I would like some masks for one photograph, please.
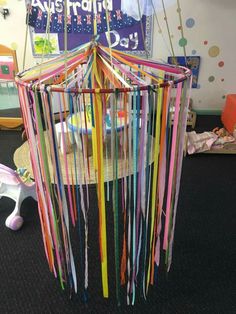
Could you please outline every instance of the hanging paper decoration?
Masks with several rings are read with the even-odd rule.
[[[68,15],[67,28],[67,32],[70,33],[72,32],[76,34],[93,34],[93,21],[94,17],[93,12],[89,14],[79,15]],[[134,18],[123,13],[121,10],[117,9],[118,10],[109,11],[109,22],[110,30],[118,30],[136,25],[141,22],[134,19]],[[38,31],[45,32],[46,30],[48,13],[43,11],[39,8],[30,6],[29,11],[29,19],[28,24]],[[64,14],[58,13],[52,13],[50,16],[50,32],[55,33],[64,33]],[[97,21],[97,33],[99,34],[107,32],[106,12],[101,12],[103,13],[98,13],[96,17]]]
[[[73,51],[21,73],[16,78],[25,127],[27,133],[33,172],[37,187],[38,205],[46,256],[51,270],[59,279],[63,288],[66,284],[77,293],[78,285],[83,283],[85,300],[88,296],[90,284],[90,261],[88,251],[90,236],[88,213],[91,206],[88,193],[90,183],[96,182],[98,217],[98,244],[100,255],[102,291],[105,298],[109,296],[109,273],[115,273],[116,281],[116,296],[118,304],[125,302],[121,297],[121,286],[126,285],[127,304],[134,304],[142,290],[143,298],[147,297],[149,286],[155,284],[155,274],[160,262],[160,255],[164,249],[166,265],[168,271],[171,263],[174,232],[182,163],[184,139],[191,82],[191,73],[187,68],[163,64],[133,56],[107,48],[95,42],[90,42]],[[108,240],[107,229],[107,205],[112,209],[114,233]],[[71,248],[71,231],[74,225],[78,226],[80,241],[77,248]],[[74,251],[79,250],[81,261],[79,265],[85,277],[77,280]],[[59,106],[60,141],[58,138],[56,119],[53,113],[53,105],[56,101]],[[108,256],[114,251],[114,266],[108,270]],[[71,152],[66,149],[71,142]],[[108,197],[112,190],[112,200]]]
[[[67,22],[68,50],[72,50],[85,43],[91,41],[93,33],[93,24],[96,23],[97,27],[96,33],[100,36],[99,41],[105,46],[109,46],[108,37],[111,36],[111,47],[121,51],[130,52],[141,55],[151,55],[152,43],[152,16],[147,16],[143,15],[138,21],[128,14],[121,10],[121,0],[107,0],[99,1],[83,0],[79,1],[73,0],[69,0],[67,7]],[[40,34],[41,37],[50,30],[50,33],[57,34],[60,53],[64,52],[64,39],[65,21],[64,12],[65,6],[63,0],[57,1],[32,0],[28,7],[27,22],[30,27],[31,34]],[[35,50],[33,44],[33,53],[37,56],[41,55]],[[48,25],[47,24],[48,16],[50,16]],[[56,54],[55,50],[52,54]],[[96,9],[94,12],[94,5]]]

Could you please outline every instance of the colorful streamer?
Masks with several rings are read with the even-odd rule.
[[[77,284],[83,285],[83,300],[87,302],[90,284],[89,277],[90,256],[89,252],[90,234],[89,230],[88,211],[91,206],[88,193],[90,183],[96,183],[98,206],[92,205],[98,212],[98,247],[100,254],[102,294],[106,299],[109,295],[109,281],[113,272],[115,276],[116,296],[118,305],[122,304],[122,286],[126,284],[126,304],[134,305],[141,292],[145,300],[148,294],[149,286],[154,284],[156,274],[154,270],[159,267],[162,246],[166,255],[166,266],[169,271],[172,257],[174,233],[182,164],[184,139],[191,82],[191,73],[187,68],[161,64],[152,60],[146,60],[104,47],[94,41],[66,54],[18,74],[16,81],[18,85],[20,102],[29,143],[32,167],[37,189],[39,213],[45,251],[50,269],[59,280],[63,289],[68,286],[71,293],[78,290]],[[107,233],[107,211],[110,207],[113,212],[113,235]],[[71,229],[75,225],[78,229],[79,241],[78,246],[72,248]],[[78,250],[80,273],[76,269],[74,259],[74,250]],[[114,250],[114,265],[108,268],[108,256]],[[171,107],[173,103],[175,108],[173,118]],[[109,198],[109,192],[112,187],[112,199]],[[105,183],[107,187],[107,203],[105,193]],[[83,272],[83,280],[77,277]],[[56,103],[59,113],[55,114]],[[58,124],[61,131],[58,135]]]

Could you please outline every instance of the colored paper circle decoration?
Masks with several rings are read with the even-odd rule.
[[[211,46],[208,51],[209,56],[212,57],[217,57],[219,55],[220,51],[219,47],[217,46]]]
[[[183,37],[179,40],[179,46],[181,47],[185,47],[187,44],[187,39]]]
[[[215,79],[215,77],[214,76],[210,76],[208,79],[209,82],[213,82]]]
[[[186,27],[191,28],[195,25],[195,20],[192,18],[188,18],[186,21]]]
[[[14,50],[16,50],[18,48],[18,44],[16,42],[12,42],[11,44],[11,48]]]

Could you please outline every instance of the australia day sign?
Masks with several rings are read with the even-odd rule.
[[[110,38],[112,48],[126,52],[147,56],[151,56],[152,42],[152,16],[147,16],[143,15],[141,21],[138,21],[121,11],[121,0],[99,0],[95,1],[89,0],[67,0],[67,49],[71,50],[87,42],[91,41],[94,35],[94,1],[96,4],[96,20],[98,39],[103,45],[107,46]],[[29,24],[31,27],[31,35],[33,51],[35,56],[42,54],[42,46],[46,49],[45,54],[53,55],[58,54],[64,51],[64,33],[65,29],[64,24],[64,0],[51,0],[51,5],[49,9],[49,1],[37,0],[32,0],[29,9]],[[107,24],[106,5],[108,10],[108,19],[110,31],[110,37],[108,33]],[[50,23],[47,23],[48,15],[50,11]],[[46,33],[50,33],[49,37]],[[47,42],[45,46],[45,39]]]

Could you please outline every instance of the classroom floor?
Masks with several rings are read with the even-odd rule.
[[[158,285],[151,289],[147,302],[141,301],[133,307],[128,307],[124,304],[118,309],[115,299],[113,274],[110,279],[111,291],[111,298],[105,301],[101,296],[101,288],[99,256],[97,238],[97,210],[95,206],[90,208],[89,216],[90,226],[90,246],[89,257],[90,261],[89,276],[89,304],[83,304],[80,290],[78,295],[70,301],[68,291],[62,291],[58,282],[49,271],[44,252],[36,203],[30,199],[23,203],[22,212],[25,222],[22,229],[18,232],[13,232],[4,227],[4,221],[15,205],[8,198],[0,199],[0,313],[128,313],[199,314],[203,313],[216,314],[236,314],[236,273],[235,269],[236,261],[236,235],[235,231],[236,221],[236,177],[235,173],[236,155],[213,155],[201,154],[184,157],[182,180],[177,217],[173,262],[171,270],[168,276],[160,268]],[[13,167],[12,155],[14,151],[21,143],[21,134],[13,131],[0,131],[0,163]],[[220,124],[219,117],[197,117],[197,129],[209,130]],[[108,234],[112,236],[112,209],[108,205]],[[90,198],[91,204],[95,203],[94,188],[90,188]],[[76,229],[73,234],[75,252],[77,247],[76,234]],[[113,253],[111,251],[108,264],[112,267],[113,259]]]

